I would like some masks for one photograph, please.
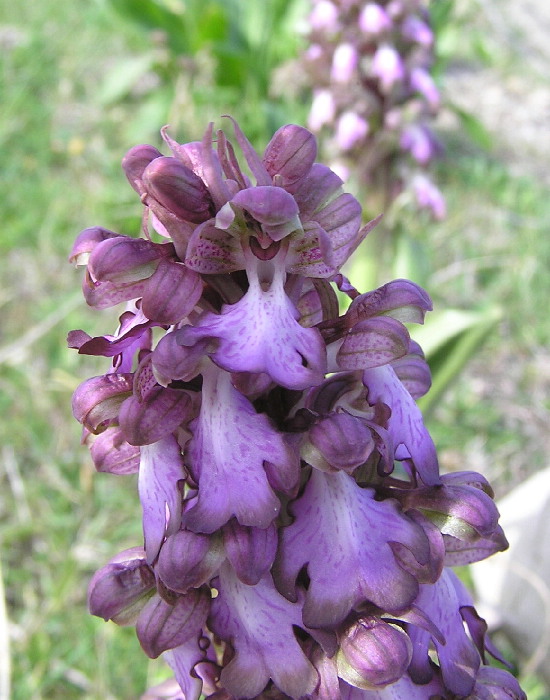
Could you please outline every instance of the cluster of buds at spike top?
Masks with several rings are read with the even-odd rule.
[[[434,36],[431,28],[427,0],[314,0],[310,20],[309,46],[304,55],[303,61],[314,93],[309,119],[310,129],[323,135],[330,134],[327,146],[330,153],[346,170],[348,165],[364,184],[384,190],[384,199],[390,202],[405,188],[420,208],[428,210],[437,220],[445,217],[445,200],[426,172],[433,159],[441,154],[442,148],[430,125],[440,106],[440,95],[431,73],[434,54]]]
[[[95,338],[80,330],[70,332],[69,345],[83,353],[113,358],[108,373],[85,381],[74,393],[73,408],[98,471],[136,475],[143,516],[144,546],[121,552],[96,573],[89,587],[90,612],[120,624],[134,624],[143,650],[152,658],[163,655],[174,671],[179,689],[150,691],[145,697],[232,699],[356,700],[382,698],[469,698],[524,697],[512,675],[486,665],[486,651],[496,655],[469,596],[448,566],[476,561],[507,547],[488,483],[470,471],[441,476],[433,443],[414,400],[429,389],[430,373],[419,346],[410,339],[405,323],[422,321],[432,302],[415,283],[400,279],[361,295],[338,270],[377,221],[361,225],[361,207],[334,172],[316,161],[316,138],[307,129],[289,124],[276,132],[261,158],[233,121],[241,162],[225,132],[208,127],[202,141],[180,144],[162,132],[171,153],[167,158],[151,146],[136,146],[124,157],[123,168],[144,205],[143,238],[134,238],[95,227],[80,233],[70,259],[86,266],[84,292],[88,303],[100,309],[126,301],[116,333]],[[340,314],[335,286],[352,301]]]

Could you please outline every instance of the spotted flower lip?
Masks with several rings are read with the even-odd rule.
[[[74,393],[73,410],[98,473],[136,474],[144,545],[120,553],[94,574],[87,594],[91,613],[123,625],[133,624],[145,655],[164,658],[176,676],[172,686],[151,690],[144,698],[231,700],[427,700],[433,697],[486,697],[500,695],[526,700],[514,679],[485,665],[487,653],[500,658],[470,597],[447,566],[476,561],[507,546],[488,481],[472,471],[441,475],[434,445],[415,400],[430,388],[430,370],[420,347],[411,338],[405,323],[422,323],[432,304],[425,291],[409,280],[395,280],[362,295],[340,269],[381,217],[363,224],[360,203],[342,189],[342,179],[317,159],[316,139],[307,129],[293,124],[280,127],[260,156],[233,119],[234,146],[225,131],[208,126],[201,140],[180,144],[162,129],[169,156],[146,144],[129,149],[122,169],[143,205],[142,239],[96,227],[83,230],[72,248],[71,261],[86,267],[83,285],[86,302],[100,310],[123,302],[115,332],[92,336],[81,328],[68,334],[69,347],[107,360],[106,373],[83,382]],[[370,2],[370,34],[395,32],[403,21],[393,2],[375,17]],[[338,81],[359,69],[343,38],[344,54],[338,58]],[[317,0],[319,24],[329,19],[333,2]],[[338,291],[349,298],[346,312],[339,312]]]

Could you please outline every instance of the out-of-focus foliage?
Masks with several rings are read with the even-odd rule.
[[[121,16],[141,29],[145,45],[138,55],[126,58],[113,67],[103,86],[100,97],[106,105],[128,99],[136,102],[137,108],[135,129],[151,128],[168,117],[182,139],[194,134],[205,111],[213,115],[238,111],[241,122],[254,139],[272,132],[287,120],[287,114],[295,108],[285,96],[273,92],[274,70],[296,54],[301,41],[297,28],[304,14],[305,0],[189,0],[108,0],[109,5]]]

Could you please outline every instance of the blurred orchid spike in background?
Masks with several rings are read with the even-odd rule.
[[[429,167],[443,151],[431,124],[440,107],[440,94],[432,74],[435,57],[435,37],[430,24],[429,2],[425,0],[380,0],[376,2],[361,0],[313,0],[309,21],[308,47],[301,59],[314,94],[309,117],[309,127],[318,134],[329,158],[356,178],[370,200],[377,194],[378,202],[371,205],[386,210],[402,192],[406,192],[418,208],[426,210],[438,221],[446,216],[445,200],[428,174]],[[419,188],[419,177],[425,185]]]
[[[342,190],[341,178],[317,161],[316,137],[303,127],[288,124],[277,131],[260,157],[235,122],[230,122],[241,157],[226,133],[209,125],[201,141],[179,144],[163,129],[169,156],[146,144],[132,148],[123,160],[124,171],[143,204],[143,238],[134,238],[97,227],[84,230],[75,241],[70,260],[86,267],[83,288],[87,303],[100,309],[126,303],[115,332],[94,338],[82,330],[70,332],[69,345],[82,353],[110,358],[106,374],[86,380],[74,393],[73,408],[98,471],[137,475],[145,541],[113,557],[90,580],[89,611],[121,625],[135,624],[139,644],[150,658],[164,657],[175,673],[175,682],[147,692],[146,698],[340,700],[525,697],[511,673],[489,666],[488,654],[500,659],[466,589],[448,566],[473,562],[507,547],[488,482],[476,472],[440,473],[435,448],[415,401],[429,389],[430,373],[419,346],[412,341],[404,323],[422,323],[432,301],[416,283],[399,279],[362,294],[339,271],[378,220],[362,225],[360,203]],[[378,37],[401,16],[401,2],[366,6],[361,15],[362,31]],[[421,48],[429,41],[428,28],[419,21],[407,23],[407,32]],[[331,2],[317,4],[317,25],[334,22]],[[347,48],[334,71],[341,77],[354,66],[356,59]],[[335,287],[350,299],[346,310],[340,311]]]

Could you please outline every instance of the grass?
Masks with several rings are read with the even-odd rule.
[[[97,224],[130,233],[137,230],[138,201],[124,181],[119,165],[122,154],[138,140],[153,140],[154,117],[135,122],[133,104],[98,106],[97,99],[112,64],[140,51],[143,36],[108,13],[100,2],[16,3],[0,0],[0,44],[4,45],[0,81],[3,105],[1,126],[3,214],[0,263],[2,324],[0,330],[0,431],[0,537],[2,572],[10,627],[13,700],[43,699],[130,700],[167,673],[160,663],[144,663],[133,630],[116,628],[86,614],[86,586],[92,572],[116,552],[141,542],[140,513],[134,479],[95,474],[86,449],[79,447],[79,428],[70,414],[71,393],[81,380],[103,371],[102,363],[66,350],[65,335],[73,327],[101,333],[113,327],[114,312],[90,313],[80,299],[79,276],[65,261],[75,234],[84,227]],[[503,164],[474,150],[464,155],[458,141],[452,167],[443,167],[441,175],[449,201],[450,217],[424,240],[434,271],[429,288],[437,304],[469,308],[489,298],[505,306],[507,318],[436,412],[430,426],[448,469],[470,457],[470,469],[488,465],[501,492],[545,461],[547,446],[542,428],[550,407],[537,388],[550,334],[550,324],[540,321],[550,295],[548,275],[550,202],[543,187],[531,181],[512,177]],[[527,679],[530,700],[549,698],[538,679]],[[0,627],[0,671],[7,655],[1,655],[7,632]],[[201,123],[218,115],[200,114]],[[533,421],[542,425],[533,438]],[[508,384],[493,386],[506,375]],[[541,404],[532,409],[533,395]]]

